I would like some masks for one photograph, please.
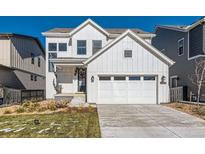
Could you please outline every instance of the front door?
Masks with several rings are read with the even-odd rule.
[[[78,92],[86,92],[86,68],[79,68],[78,71]]]

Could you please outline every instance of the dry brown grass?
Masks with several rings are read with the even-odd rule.
[[[197,106],[199,105],[189,104],[179,103],[175,102],[177,103],[172,103],[166,104],[164,105],[172,108],[173,108],[186,113],[193,115],[205,120],[205,106],[201,105]]]
[[[0,108],[0,116],[7,115],[23,115],[42,114],[48,114],[60,112],[82,112],[80,113],[85,112],[95,111],[96,109],[96,107],[92,105],[86,106],[80,106],[76,107],[69,104],[69,102],[61,101],[55,102],[57,101],[51,100],[44,100],[46,101],[37,102],[33,102],[29,101],[25,102],[21,105],[17,105],[6,107]]]

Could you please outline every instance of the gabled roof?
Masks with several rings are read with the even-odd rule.
[[[190,25],[160,25],[156,26],[155,32],[157,29],[157,28],[161,28],[173,30],[177,31],[186,32],[187,32],[200,24],[204,23],[205,21],[205,17],[203,17],[198,20],[194,22]]]
[[[106,31],[101,27],[93,21],[91,19],[87,19],[86,21],[81,24],[76,28],[74,29],[69,33],[71,36],[77,32],[84,27],[89,24],[91,25],[103,33],[107,36],[109,36],[109,33]]]
[[[154,47],[143,39],[130,30],[128,29],[127,31],[122,34],[114,40],[113,41],[109,43],[99,51],[95,54],[89,58],[84,62],[84,64],[88,64],[96,58],[105,52],[112,46],[114,45],[126,36],[130,36],[145,47],[151,52],[158,57],[163,61],[169,65],[170,66],[174,64],[174,61],[173,61]]]
[[[45,51],[39,39],[36,37],[25,35],[13,33],[0,33],[0,39],[2,37],[6,38],[5,37],[9,38],[10,37],[22,38],[26,39],[30,39],[36,41],[36,42],[44,54],[45,54]]]
[[[88,24],[90,24],[97,29],[107,36],[109,36],[111,38],[115,38],[119,36],[119,35],[123,33],[128,29],[124,28],[103,28],[90,19],[87,20],[81,24],[76,28],[55,28],[42,33],[45,36],[62,36],[69,37],[71,36]],[[142,30],[140,29],[134,28],[130,30],[137,34],[142,35],[144,37],[152,37],[156,35]]]

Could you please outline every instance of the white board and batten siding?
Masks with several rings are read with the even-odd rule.
[[[107,37],[95,28],[89,24],[87,25],[78,31],[70,37],[46,37],[46,62],[46,87],[47,91],[46,94],[46,98],[53,98],[56,93],[56,92],[53,86],[53,80],[56,80],[56,78],[53,72],[48,72],[48,51],[48,44],[51,43],[57,43],[57,50],[58,48],[58,44],[61,43],[66,43],[68,44],[66,52],[61,52],[57,51],[57,57],[60,58],[90,58],[88,57],[92,56],[92,41],[95,40],[102,40],[102,46],[106,45],[107,41]],[[75,76],[73,76],[73,81],[68,83],[59,83],[61,84],[63,88],[62,92],[65,93],[74,93],[78,91],[77,86],[77,77]],[[86,40],[86,55],[78,55],[77,52],[77,40]],[[63,77],[66,79],[68,74]],[[72,74],[74,74],[73,71],[74,71],[73,69]]]
[[[138,88],[133,90],[136,91],[136,95],[140,94],[140,90],[150,94],[147,95],[155,95],[155,98],[151,100],[143,100],[143,102],[140,102],[140,98],[134,102],[133,103],[137,104],[144,103],[151,104],[155,103],[160,104],[160,103],[169,102],[168,69],[169,66],[137,42],[128,36],[126,36],[108,49],[94,60],[89,63],[87,67],[87,102],[95,102],[100,104],[102,99],[99,95],[100,91],[99,93],[99,89],[102,90],[102,81],[99,81],[99,76],[105,75],[114,76],[118,75],[122,75],[126,76],[126,81],[123,81],[120,91],[120,84],[117,84],[118,88],[114,95],[112,91],[110,93],[111,97],[117,94],[121,100],[109,99],[114,102],[109,102],[105,101],[105,103],[113,104],[116,102],[121,104],[132,102],[132,100],[123,102],[123,97],[119,96],[122,95],[130,96],[125,99],[131,99],[131,95],[135,95],[131,92],[128,94],[126,93],[127,89],[132,90],[133,84],[128,81],[128,76],[133,75],[141,75],[141,80],[143,79],[143,75],[152,75],[156,76],[156,80],[149,84],[150,89],[146,89],[145,82],[141,81],[138,84]],[[132,58],[124,58],[124,50],[132,50]],[[161,79],[162,75],[166,77],[166,84],[160,84]],[[94,78],[94,82],[91,82],[92,75]],[[123,91],[123,86],[125,86],[124,91],[120,93],[121,89]],[[112,89],[116,86],[114,84],[112,84]],[[117,83],[122,82],[121,80]],[[151,82],[150,80],[146,82]],[[111,86],[109,84],[106,86]],[[148,101],[153,101],[149,103]],[[112,82],[114,82],[112,78]]]
[[[72,56],[74,57],[85,58],[90,58],[88,57],[92,56],[92,41],[95,40],[101,40],[102,42],[102,47],[106,45],[107,43],[107,37],[95,28],[92,25],[88,24],[79,31],[72,36],[72,54],[73,52]],[[86,48],[87,52],[86,55],[78,55],[77,52],[77,40],[86,40]]]

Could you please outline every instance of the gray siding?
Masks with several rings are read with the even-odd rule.
[[[204,54],[203,49],[203,25],[199,25],[194,28],[190,30],[189,35],[189,56],[191,59],[191,57],[199,55]]]
[[[174,65],[170,67],[169,72],[170,70],[169,75],[172,76],[177,75],[179,78],[178,82],[178,86],[187,86],[188,88],[188,93],[187,98],[189,98],[190,91],[194,92],[195,94],[197,93],[197,89],[195,85],[192,84],[189,78],[190,75],[194,73],[195,63],[195,61],[193,60],[188,60],[188,33],[177,31],[159,28],[158,29],[156,32],[156,36],[157,37],[153,38],[152,43],[156,48],[160,50],[164,49],[163,52],[167,56],[175,61],[175,63]],[[180,56],[179,57],[177,51],[178,45],[178,40],[182,38],[184,38],[184,54]],[[201,101],[205,101],[205,87],[203,87],[202,92],[202,97]]]
[[[31,81],[30,78],[31,73],[24,72],[19,70],[14,70],[6,67],[0,66],[0,84],[2,84],[4,86],[17,89],[40,89],[44,90],[45,88],[45,78],[40,76],[37,76],[37,81]]]
[[[11,40],[11,67],[17,68],[21,70],[26,71],[37,74],[43,76],[45,76],[45,57],[43,53],[38,45],[35,40],[31,39],[27,39],[23,38],[12,37]],[[35,57],[34,62],[35,60],[34,64],[31,64],[31,53],[33,53]],[[41,60],[41,65],[39,68],[38,65],[38,56]]]

